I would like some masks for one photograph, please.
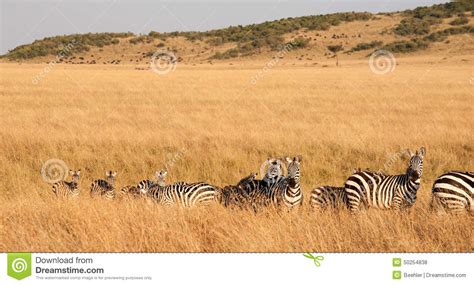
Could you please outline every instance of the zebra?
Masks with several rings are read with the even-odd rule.
[[[371,207],[383,209],[394,209],[398,210],[411,208],[416,200],[416,195],[419,188],[423,170],[423,161],[426,151],[422,146],[421,149],[411,156],[408,169],[405,174],[397,175],[387,175],[383,173],[370,171],[371,170],[358,171],[350,176],[345,183],[344,187],[345,195],[347,196],[346,205],[353,213],[357,212],[361,207],[361,202],[367,208]]]
[[[52,192],[58,197],[64,197],[73,198],[78,196],[80,192],[79,183],[80,177],[80,173],[80,169],[76,171],[70,170],[69,173],[72,177],[72,181],[71,182],[61,181],[54,183],[52,187]]]
[[[92,182],[91,187],[91,197],[95,197],[99,196],[104,197],[107,199],[114,199],[115,197],[115,177],[118,173],[114,171],[107,171],[106,174],[106,180],[99,179]]]
[[[450,171],[443,174],[436,179],[433,185],[431,207],[432,210],[444,211],[458,214],[466,211],[473,215],[474,211],[473,201],[474,197],[474,172]]]
[[[217,202],[219,201],[220,190],[216,187],[204,182],[188,183],[179,182],[171,185],[161,186],[157,184],[153,185],[146,193],[146,197],[147,197],[160,204],[168,207],[172,206],[189,207]]]
[[[138,185],[129,185],[121,188],[120,192],[122,196],[127,196],[135,198],[141,197],[142,193],[138,187],[136,186]]]
[[[269,166],[262,180],[269,185],[273,185],[281,176],[282,178],[282,169],[281,160],[277,158],[278,159],[273,158],[269,158],[266,162]]]
[[[347,198],[343,187],[327,186],[321,186],[312,190],[310,200],[310,204],[313,209],[317,209],[321,210],[329,208],[337,209],[343,206],[345,207],[347,202]]]
[[[137,187],[139,191],[143,194],[147,194],[146,193],[152,186],[157,185],[162,186],[162,187],[166,185],[166,179],[167,171],[163,170],[155,171],[156,181],[148,180],[143,180],[138,183]]]
[[[301,155],[292,159],[288,157],[286,157],[288,173],[287,176],[282,176],[272,185],[268,186],[261,181],[257,180],[252,181],[252,183],[247,184],[245,188],[250,192],[250,198],[254,206],[254,209],[259,206],[267,206],[272,205],[276,207],[283,205],[290,209],[295,207],[301,204],[303,200],[303,196],[300,185],[300,166],[302,159]]]
[[[233,207],[235,206],[241,208],[239,209],[245,208],[250,205],[250,198],[249,193],[245,190],[247,185],[257,178],[257,173],[252,173],[242,179],[235,185],[230,185],[226,186],[220,190],[219,201],[224,207]]]

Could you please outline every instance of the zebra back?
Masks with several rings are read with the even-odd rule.
[[[129,185],[121,188],[120,192],[122,196],[127,196],[131,197],[136,198],[140,197],[142,193],[139,188],[135,185]]]
[[[432,193],[431,210],[443,211],[451,213],[461,213],[466,211],[474,215],[474,209],[473,202],[474,196],[473,192],[474,186],[474,172],[450,171],[443,174],[437,178],[433,184]]]
[[[80,173],[81,169],[75,171],[71,170],[69,172],[70,175],[72,175],[72,180],[71,182],[61,181],[54,183],[52,187],[52,191],[57,197],[61,197],[66,198],[64,197],[72,198],[76,197],[79,195],[80,191],[79,185]]]
[[[219,190],[215,186],[202,182],[188,184],[181,182],[170,185],[164,186],[155,185],[151,187],[147,193],[147,197],[164,206],[171,206],[190,207],[200,205],[213,203],[218,201]]]
[[[106,181],[101,179],[100,179],[93,181],[91,185],[91,196],[94,197],[104,197],[108,199],[113,199],[115,196],[115,190],[113,186]]]
[[[312,190],[310,200],[310,205],[315,209],[324,209],[331,208],[336,209],[341,207],[345,207],[347,200],[344,189],[344,187],[325,186],[321,186]]]
[[[54,184],[53,183],[52,189],[53,193],[58,197],[67,198],[73,198],[78,196],[80,192],[79,186],[77,182],[72,182],[60,181]]]

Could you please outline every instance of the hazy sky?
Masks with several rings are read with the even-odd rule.
[[[443,3],[448,1],[424,0],[300,0],[295,1],[283,0],[258,0],[254,1],[246,0],[223,1],[179,0],[172,1],[92,0],[83,1],[75,0],[60,0],[56,1],[46,0],[1,0],[0,53],[2,54],[19,45],[49,36],[78,33],[97,32],[122,32],[147,33],[152,30],[163,32],[196,30],[200,31],[240,24],[258,23],[270,20],[288,17],[331,13],[336,12],[359,11],[380,12],[395,11],[438,3]]]

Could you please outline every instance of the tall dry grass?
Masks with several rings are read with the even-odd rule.
[[[173,73],[163,76],[130,68],[57,66],[35,86],[30,81],[45,66],[2,64],[0,95],[0,155],[1,194],[0,251],[473,251],[472,224],[468,216],[438,217],[428,212],[431,185],[436,176],[449,169],[474,170],[472,115],[471,55],[468,61],[443,61],[436,65],[420,63],[410,59],[400,59],[395,72],[382,76],[372,74],[365,61],[338,68],[276,68],[267,73],[254,85],[250,83],[260,68],[196,68],[181,66]],[[87,198],[90,180],[102,177],[109,168],[118,171],[118,187],[151,177],[157,168],[169,167],[169,181],[205,181],[220,186],[234,183],[252,171],[257,171],[268,156],[301,154],[304,158],[302,166],[302,186],[307,199],[311,188],[320,185],[341,185],[355,167],[379,169],[395,174],[406,171],[407,158],[397,156],[406,148],[414,149],[424,145],[427,150],[421,188],[416,204],[410,212],[403,215],[373,210],[353,218],[346,212],[312,213],[306,206],[292,213],[267,211],[255,214],[216,207],[183,210],[165,209],[139,201],[92,201]],[[82,194],[77,201],[57,201],[51,198],[50,186],[39,175],[42,163],[51,158],[63,159],[71,168],[82,168]]]

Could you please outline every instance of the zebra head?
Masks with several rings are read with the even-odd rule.
[[[267,162],[269,166],[266,172],[266,174],[265,176],[269,178],[275,178],[282,175],[282,169],[281,160],[277,158],[269,158],[267,161]]]
[[[297,156],[292,159],[289,157],[285,158],[288,163],[288,175],[287,177],[296,181],[299,182],[300,176],[300,164],[302,160],[302,156]]]
[[[117,172],[115,171],[107,171],[106,173],[106,177],[107,181],[110,185],[114,186],[115,182],[115,178],[117,174]]]
[[[423,171],[423,159],[426,152],[425,148],[421,147],[419,151],[417,149],[416,153],[411,156],[408,169],[407,170],[407,174],[411,181],[417,181],[421,178]]]
[[[80,169],[75,171],[71,170],[70,169],[69,173],[72,177],[72,182],[77,183],[79,182],[80,176],[80,172],[81,170]]]
[[[156,175],[157,184],[162,187],[164,187],[166,184],[166,179],[167,171],[163,170],[159,170],[161,171],[156,171],[155,175]]]

